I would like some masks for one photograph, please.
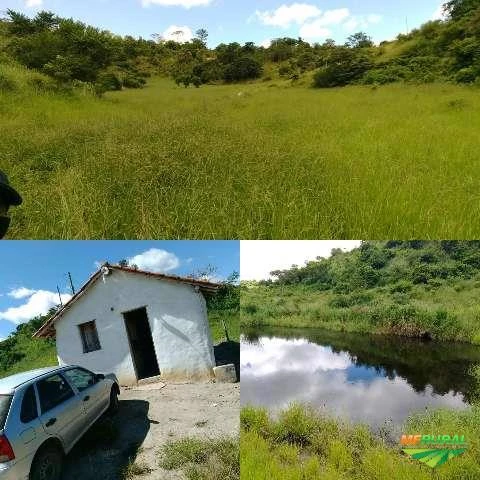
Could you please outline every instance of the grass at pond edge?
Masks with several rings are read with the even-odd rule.
[[[432,469],[412,460],[401,452],[400,447],[387,443],[381,436],[373,434],[365,425],[354,425],[320,414],[307,406],[294,404],[274,418],[263,408],[243,407],[241,414],[241,480],[265,480],[274,478],[281,480],[351,479],[356,480],[404,480],[408,478],[427,480],[432,479]],[[470,447],[465,454],[443,465],[434,472],[437,480],[477,480],[480,476],[480,421],[480,406],[476,405],[465,411],[440,410],[414,415],[405,423],[405,433],[464,434]]]

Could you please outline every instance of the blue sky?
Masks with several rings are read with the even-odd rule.
[[[3,241],[0,246],[0,339],[4,338],[15,329],[17,325],[41,313],[45,313],[52,306],[58,304],[58,295],[55,289],[58,285],[65,300],[68,300],[69,290],[67,272],[71,272],[77,290],[96,271],[98,263],[106,261],[116,263],[122,259],[130,260],[142,269],[180,275],[188,275],[210,265],[217,267],[216,276],[218,280],[223,279],[235,271],[239,272],[239,241],[116,241],[66,242],[56,241]]]
[[[283,36],[302,37],[309,41],[321,41],[331,37],[342,44],[351,33],[361,30],[366,31],[377,41],[394,38],[398,33],[406,31],[406,18],[410,29],[416,27],[438,15],[441,0],[402,0],[398,2],[374,0],[302,0],[294,1],[272,0],[65,0],[0,0],[0,12],[9,8],[32,15],[40,9],[53,11],[61,16],[74,18],[118,34],[148,37],[155,33],[162,34],[183,29],[185,40],[199,28],[204,27],[210,32],[210,45],[215,47],[218,43],[237,41],[241,43],[252,41],[261,44],[271,39]]]

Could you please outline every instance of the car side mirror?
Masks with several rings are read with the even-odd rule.
[[[95,377],[96,381],[98,382],[105,379],[105,375],[103,374],[96,374]]]

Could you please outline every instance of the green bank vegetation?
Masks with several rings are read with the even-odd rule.
[[[320,414],[305,406],[293,405],[274,418],[265,410],[246,406],[241,413],[241,478],[245,480],[267,480],[272,478],[284,480],[315,480],[319,478],[330,480],[352,479],[357,480],[382,480],[414,478],[428,480],[432,478],[450,480],[476,480],[480,475],[480,467],[478,460],[480,453],[480,424],[478,420],[480,410],[478,404],[465,411],[441,410],[412,415],[403,427],[404,433],[464,434],[469,447],[466,453],[437,468],[435,472],[402,453],[400,446],[385,438],[384,434],[374,434],[364,425],[354,425]]]
[[[0,101],[1,121],[0,166],[25,198],[23,206],[14,210],[10,238],[66,238],[70,239],[125,238],[476,238],[479,213],[476,203],[478,134],[475,126],[480,123],[480,98],[475,84],[479,62],[476,2],[456,1],[449,4],[449,21],[433,22],[394,41],[374,47],[364,34],[356,34],[344,45],[324,44],[312,45],[297,39],[276,39],[269,48],[232,43],[208,49],[206,31],[199,31],[194,41],[183,43],[122,37],[42,11],[33,20],[12,11],[0,24]],[[319,75],[357,84],[346,88],[317,91],[309,88]],[[180,89],[173,81],[201,85],[201,89]],[[404,79],[403,83],[378,87],[382,83]],[[372,68],[357,76],[367,63]],[[453,85],[457,80],[470,85]]]
[[[20,372],[58,364],[56,352],[55,339],[32,338],[32,336],[56,311],[55,307],[46,315],[37,317],[23,324],[18,325],[16,329],[7,339],[0,343],[0,378]],[[207,299],[208,315],[212,337],[214,344],[218,344],[227,341],[223,323],[225,324],[231,342],[238,342],[240,337],[239,306],[239,287],[235,284],[238,274],[233,274],[223,287],[216,297]]]
[[[454,340],[480,344],[480,306],[478,300],[480,289],[480,243],[476,241],[389,241],[385,242],[363,242],[361,247],[347,253],[337,250],[327,259],[319,258],[303,266],[294,266],[289,270],[273,272],[275,280],[257,283],[251,282],[242,285],[241,298],[241,322],[243,328],[269,326],[323,328],[341,331],[400,335],[438,340]]]

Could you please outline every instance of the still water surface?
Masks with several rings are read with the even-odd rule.
[[[375,429],[386,425],[397,429],[411,413],[437,407],[444,407],[460,409],[467,408],[475,388],[475,383],[469,372],[472,366],[480,363],[480,348],[467,344],[423,342],[419,340],[391,337],[350,334],[319,330],[269,329],[248,332],[241,339],[241,404],[264,406],[274,410],[283,408],[295,401],[309,404],[328,413],[344,417],[355,422],[367,423]]]

